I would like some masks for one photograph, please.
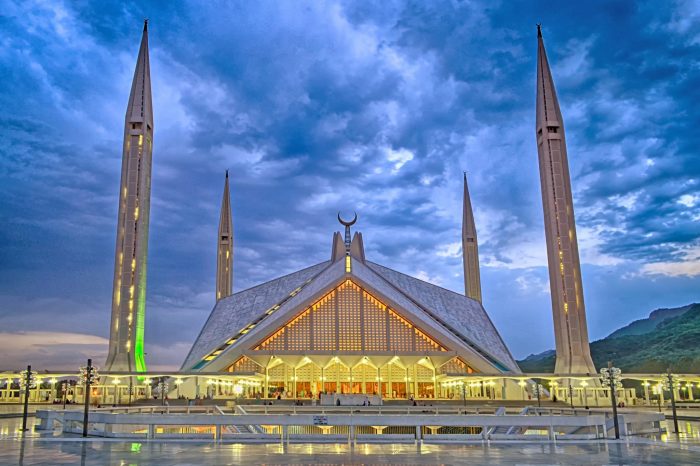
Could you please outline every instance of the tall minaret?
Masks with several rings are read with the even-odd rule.
[[[217,262],[216,295],[217,301],[232,294],[233,237],[232,219],[230,201],[228,171],[227,169],[221,208],[218,235]]]
[[[148,46],[147,19],[144,28],[126,112],[118,216],[109,352],[106,364],[106,370],[145,371],[144,348],[144,335],[148,238],[150,201],[153,128],[153,117]]]
[[[556,346],[556,357],[555,374],[595,373],[595,368],[591,359],[587,329],[571,187],[563,121],[542,38],[541,29],[538,24],[537,93],[536,122],[536,135],[541,183],[552,304]]]
[[[465,171],[464,176],[463,211],[462,240],[463,263],[465,288],[465,295],[482,303],[482,295],[481,291],[477,236],[471,203],[468,188],[466,173]]]

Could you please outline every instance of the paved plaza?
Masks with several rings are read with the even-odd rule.
[[[0,465],[70,464],[91,465],[152,465],[299,464],[506,464],[510,465],[547,464],[578,464],[582,465],[635,464],[672,465],[700,463],[700,449],[693,447],[681,447],[660,443],[597,443],[575,444],[530,443],[445,445],[381,444],[350,446],[335,444],[295,444],[285,447],[279,444],[242,445],[238,444],[216,444],[212,442],[154,442],[144,443],[96,440],[89,441],[44,439],[24,440],[0,440]]]
[[[551,464],[602,465],[614,464],[627,465],[642,464],[667,465],[700,464],[700,445],[697,440],[697,424],[688,423],[683,427],[688,430],[679,443],[671,438],[653,439],[636,438],[632,441],[532,443],[524,442],[494,443],[479,442],[456,444],[359,444],[353,448],[345,444],[293,444],[286,446],[279,444],[240,444],[193,441],[162,441],[140,442],[116,440],[45,437],[32,432],[23,441],[18,432],[21,419],[0,419],[0,465],[163,465],[288,464],[506,464],[510,465]]]

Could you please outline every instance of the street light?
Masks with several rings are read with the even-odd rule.
[[[31,365],[27,365],[27,370],[21,372],[20,382],[20,386],[24,391],[24,404],[23,413],[22,432],[27,431],[26,424],[27,424],[28,408],[28,404],[30,389],[36,387],[36,372],[31,371]]]
[[[665,375],[664,386],[665,390],[669,391],[671,400],[672,410],[674,425],[675,433],[679,436],[679,431],[678,424],[675,401],[675,389],[678,388],[679,384],[677,381],[677,376],[671,373],[670,367]]]
[[[132,398],[134,394],[133,379],[134,378],[130,376],[129,378],[128,395],[129,395],[128,406],[131,407],[132,402]]]
[[[119,378],[115,378],[111,381],[115,386],[115,391],[114,396],[115,404],[119,405],[121,400],[119,389],[119,385],[121,382]]]
[[[538,403],[538,407],[541,408],[541,396],[542,396],[544,392],[544,388],[541,384],[535,383],[533,383],[532,388],[533,393],[537,398]]]
[[[461,387],[462,391],[463,399],[463,405],[465,409],[465,415],[466,413],[466,385],[465,381],[460,381],[459,383]]]
[[[65,411],[67,398],[67,393],[68,381],[63,381],[61,384],[62,395],[63,403],[63,408]]]
[[[570,379],[569,381],[569,385],[568,385],[570,404],[572,409],[574,409],[575,408],[573,398],[573,387]]]
[[[96,383],[99,381],[99,377],[97,368],[92,366],[92,360],[88,358],[86,366],[80,368],[80,382],[84,387],[85,392],[84,397],[84,406],[83,429],[82,436],[87,438],[89,412],[90,390],[91,385]]]
[[[168,390],[168,384],[163,378],[158,384],[156,390],[161,399],[161,403],[164,407],[165,403],[165,397]]]
[[[621,370],[618,368],[612,367],[612,362],[608,362],[608,368],[601,368],[600,373],[600,379],[603,387],[609,387],[611,395],[611,401],[613,412],[615,434],[615,438],[619,440],[619,427],[617,415],[616,390],[622,387],[621,380]]]

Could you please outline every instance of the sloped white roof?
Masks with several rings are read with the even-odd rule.
[[[363,263],[353,258],[353,265],[350,275],[365,283],[406,311],[431,321],[489,360],[494,367],[503,372],[521,372],[480,302],[371,262]],[[335,263],[324,262],[265,283],[220,300],[215,307],[182,366],[186,370],[192,369],[207,355],[221,346],[252,322],[266,322],[290,311],[306,300],[330,290],[344,274],[342,260]],[[266,311],[278,304],[280,309],[271,315],[266,315]]]

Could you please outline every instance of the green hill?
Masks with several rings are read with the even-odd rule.
[[[700,304],[696,303],[679,308],[654,310],[647,319],[638,320],[614,332],[606,338],[591,343],[591,353],[596,368],[605,367],[611,359],[616,366],[627,372],[653,373],[664,372],[669,366],[676,373],[700,373]],[[552,350],[536,355],[531,355],[518,363],[523,372],[554,372],[554,354]]]

